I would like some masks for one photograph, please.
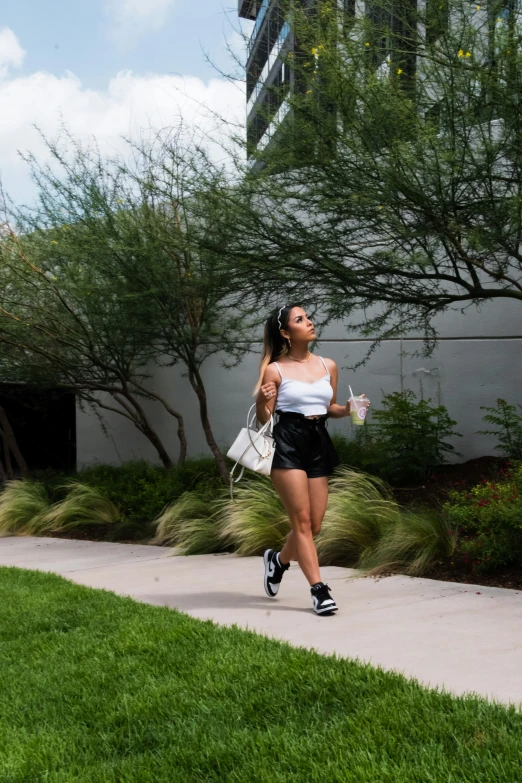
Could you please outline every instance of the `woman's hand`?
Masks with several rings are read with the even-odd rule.
[[[349,416],[350,416],[351,410],[351,400],[349,399],[346,404],[346,411],[347,411],[346,415]],[[366,396],[363,392],[361,395],[357,395],[363,398],[367,397]],[[369,408],[371,404],[369,401],[367,407]]]
[[[265,403],[270,401],[277,393],[277,387],[275,381],[270,381],[260,387],[260,392],[262,396]]]

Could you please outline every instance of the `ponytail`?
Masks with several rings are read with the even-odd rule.
[[[263,349],[260,366],[260,372],[258,380],[254,390],[254,395],[256,395],[261,387],[266,368],[271,363],[278,360],[283,355],[288,352],[288,340],[283,337],[280,331],[287,328],[291,310],[295,307],[300,305],[292,304],[275,309],[265,322]]]

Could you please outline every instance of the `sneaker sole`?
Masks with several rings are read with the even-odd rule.
[[[323,615],[332,614],[337,611],[338,611],[338,607],[336,605],[335,607],[331,607],[325,608],[321,610],[318,610],[313,607],[313,611],[318,615]]]
[[[277,595],[277,592],[275,593],[270,592],[270,588],[268,584],[268,576],[269,578],[268,569],[269,555],[274,550],[266,550],[263,557],[264,561],[265,572],[264,577],[264,588],[266,593],[268,597],[273,598]]]

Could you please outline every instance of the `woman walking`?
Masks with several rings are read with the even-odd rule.
[[[326,428],[326,419],[350,416],[349,403],[342,405],[336,403],[338,372],[335,361],[312,355],[308,345],[316,339],[315,328],[302,307],[290,304],[275,311],[265,323],[264,347],[257,390],[256,408],[258,422],[266,423],[275,410],[280,417],[274,428],[275,450],[272,466],[271,479],[290,518],[291,530],[281,551],[266,550],[264,556],[265,575],[264,584],[267,595],[273,598],[277,594],[284,574],[292,559],[296,559],[310,585],[314,611],[320,615],[332,614],[338,609],[327,584],[322,583],[314,540],[320,531],[328,501],[328,477],[340,462]]]

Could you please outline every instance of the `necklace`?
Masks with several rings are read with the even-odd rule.
[[[296,362],[301,363],[308,361],[311,356],[312,355],[310,351],[307,351],[307,355],[305,359],[297,359],[293,357],[289,354],[287,354],[288,358]]]

